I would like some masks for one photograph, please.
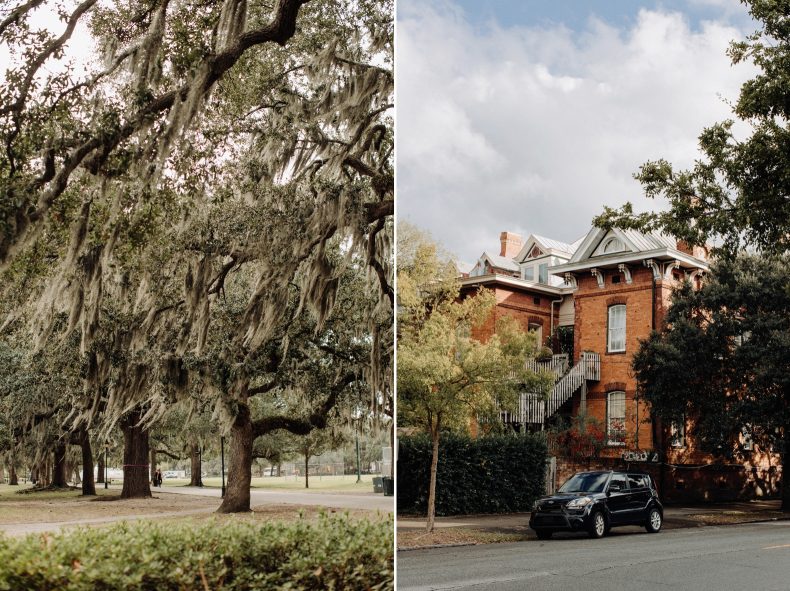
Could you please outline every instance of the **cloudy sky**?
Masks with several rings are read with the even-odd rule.
[[[643,162],[662,157],[679,166],[689,166],[697,156],[697,137],[704,126],[731,116],[730,103],[736,99],[740,85],[754,73],[749,65],[732,67],[725,53],[728,43],[756,29],[738,0],[562,0],[399,0],[397,38],[397,216],[430,231],[434,238],[462,261],[472,263],[484,249],[497,255],[499,232],[533,233],[569,242],[585,234],[604,205],[616,206],[631,200],[638,210],[661,208],[662,203],[646,200],[632,175]]]

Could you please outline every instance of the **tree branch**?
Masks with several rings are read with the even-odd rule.
[[[0,38],[4,34],[5,30],[12,24],[18,21],[19,18],[26,13],[42,4],[43,0],[31,0],[26,3],[21,5],[14,9],[9,14],[0,24]]]
[[[0,108],[0,116],[13,112],[19,113],[23,109],[36,74],[46,60],[62,47],[70,38],[81,16],[91,8],[98,0],[86,0],[76,8],[69,18],[66,28],[62,35],[48,44],[36,57],[29,66],[26,76],[20,87],[20,94],[16,101],[5,107]]]
[[[74,149],[64,160],[61,168],[52,178],[50,188],[39,197],[34,211],[29,214],[27,221],[19,221],[17,235],[10,238],[10,243],[4,244],[0,241],[0,261],[5,262],[11,249],[29,230],[30,224],[39,221],[47,212],[57,197],[65,191],[72,173],[81,165],[95,173],[117,145],[151,123],[155,117],[173,107],[177,99],[186,100],[191,91],[205,95],[219,78],[237,62],[245,51],[254,46],[269,42],[283,45],[295,34],[298,11],[308,0],[279,0],[273,20],[262,28],[243,33],[224,52],[207,57],[195,78],[179,88],[165,93],[154,99],[141,109],[114,133],[103,132],[90,138]],[[41,56],[48,55],[68,39],[78,18],[98,0],[86,0],[72,15],[66,33],[41,53],[35,63],[42,60]],[[29,87],[14,104],[0,112],[16,111],[21,108],[28,93]]]
[[[345,388],[356,380],[356,375],[349,372],[341,377],[332,387],[326,400],[307,418],[298,418],[281,415],[266,417],[252,422],[253,437],[257,438],[276,430],[282,429],[298,435],[305,435],[317,428],[321,429],[326,427],[326,418],[337,402],[338,396]]]

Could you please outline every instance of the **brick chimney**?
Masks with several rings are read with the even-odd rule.
[[[510,232],[505,231],[500,234],[500,242],[501,246],[500,251],[500,256],[511,258],[516,257],[522,246],[522,239],[520,235]]]

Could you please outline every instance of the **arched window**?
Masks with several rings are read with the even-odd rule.
[[[602,251],[604,254],[620,252],[625,250],[625,247],[623,243],[618,237],[612,237],[606,241],[603,246]]]
[[[622,304],[613,305],[608,308],[608,323],[607,346],[607,352],[624,352],[626,349],[626,306]]]

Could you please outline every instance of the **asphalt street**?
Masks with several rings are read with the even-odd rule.
[[[354,509],[379,510],[383,512],[394,512],[394,497],[371,493],[367,494],[328,492],[304,492],[289,490],[269,490],[251,489],[251,502],[252,506],[266,504],[292,504],[322,506],[341,509]],[[220,497],[221,491],[217,488],[206,488],[173,486],[161,488],[161,492],[193,495]],[[160,489],[152,487],[152,492],[156,493]]]
[[[657,534],[647,534],[642,528],[630,527],[617,529],[604,539],[594,540],[578,534],[557,534],[549,541],[532,540],[516,543],[441,548],[398,552],[397,559],[397,589],[413,591],[463,589],[529,590],[644,591],[672,589],[702,591],[736,591],[790,590],[790,520],[739,525],[692,528],[663,531]]]

